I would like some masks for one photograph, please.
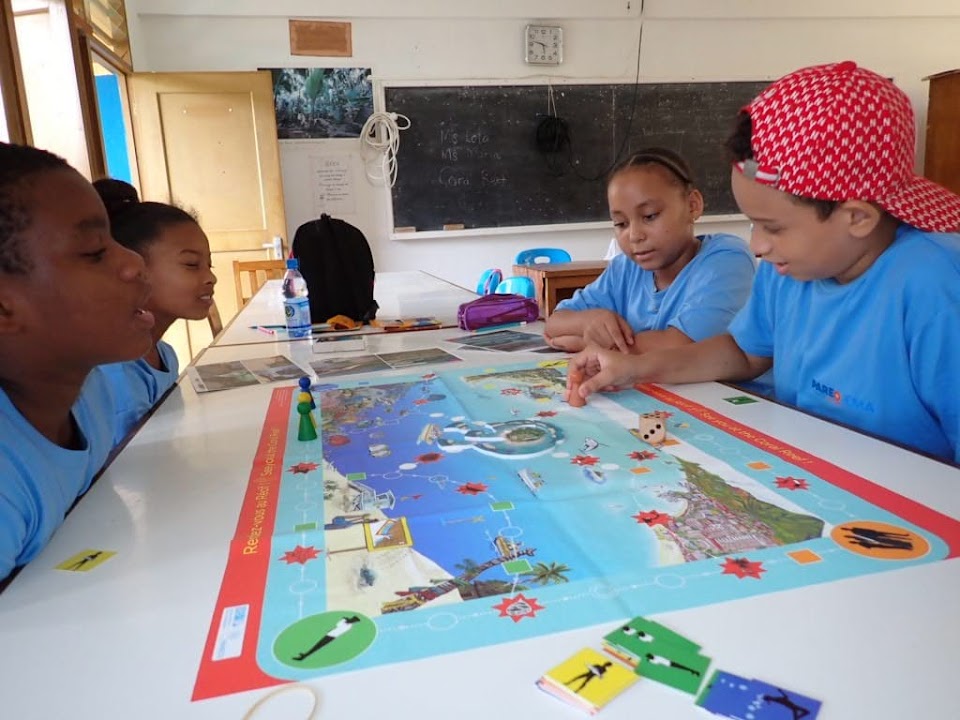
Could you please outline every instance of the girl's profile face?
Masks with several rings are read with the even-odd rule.
[[[644,269],[655,273],[669,284],[696,253],[697,245],[693,230],[693,224],[703,211],[703,200],[699,190],[689,190],[667,169],[655,164],[626,167],[612,177],[608,185],[607,192],[610,215],[614,225],[616,238],[622,252]]]
[[[153,291],[150,301],[150,309],[161,323],[181,318],[201,320],[206,318],[213,303],[214,287],[217,281],[212,269],[211,254],[207,237],[196,222],[182,222],[164,227],[158,237],[146,248],[145,257],[147,272]]]

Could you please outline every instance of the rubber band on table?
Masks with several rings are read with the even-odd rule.
[[[252,720],[265,705],[282,695],[292,693],[305,693],[309,695],[312,701],[311,707],[308,713],[302,720],[315,720],[316,716],[321,704],[319,695],[312,687],[302,684],[290,684],[279,687],[260,698],[254,704],[243,717],[242,720]]]

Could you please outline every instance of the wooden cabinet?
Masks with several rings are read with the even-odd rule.
[[[923,79],[930,82],[926,132],[924,176],[960,195],[960,69],[943,72]]]
[[[528,265],[513,265],[514,276],[527,276],[533,280],[536,291],[536,297],[543,319],[548,318],[559,302],[572,296],[576,290],[584,287],[594,281],[606,268],[608,261],[576,261],[565,263],[547,263]]]

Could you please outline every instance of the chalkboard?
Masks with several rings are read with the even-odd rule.
[[[663,146],[680,152],[690,163],[705,199],[706,215],[738,213],[729,189],[729,167],[722,144],[730,130],[737,112],[769,82],[743,82],[563,85],[554,87],[555,112],[570,128],[573,167],[562,157],[546,156],[536,148],[536,130],[548,111],[548,86],[540,85],[432,87],[385,87],[385,109],[408,116],[412,126],[401,133],[397,181],[391,192],[395,229],[440,230],[447,226],[473,228],[545,225],[609,220],[603,175],[622,146],[624,155],[647,146]]]

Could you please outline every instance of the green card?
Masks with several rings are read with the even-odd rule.
[[[661,652],[648,651],[641,657],[640,664],[635,671],[638,675],[664,684],[687,693],[696,694],[702,685],[711,662],[710,658],[685,648],[669,647]]]
[[[741,405],[754,403],[758,402],[758,400],[749,396],[736,396],[732,397],[724,398],[724,400],[732,404],[737,405]]]
[[[673,648],[690,653],[696,653],[701,648],[696,643],[656,622],[642,617],[636,617],[604,636],[603,641],[613,653],[634,664],[640,660],[646,653],[662,654]]]

